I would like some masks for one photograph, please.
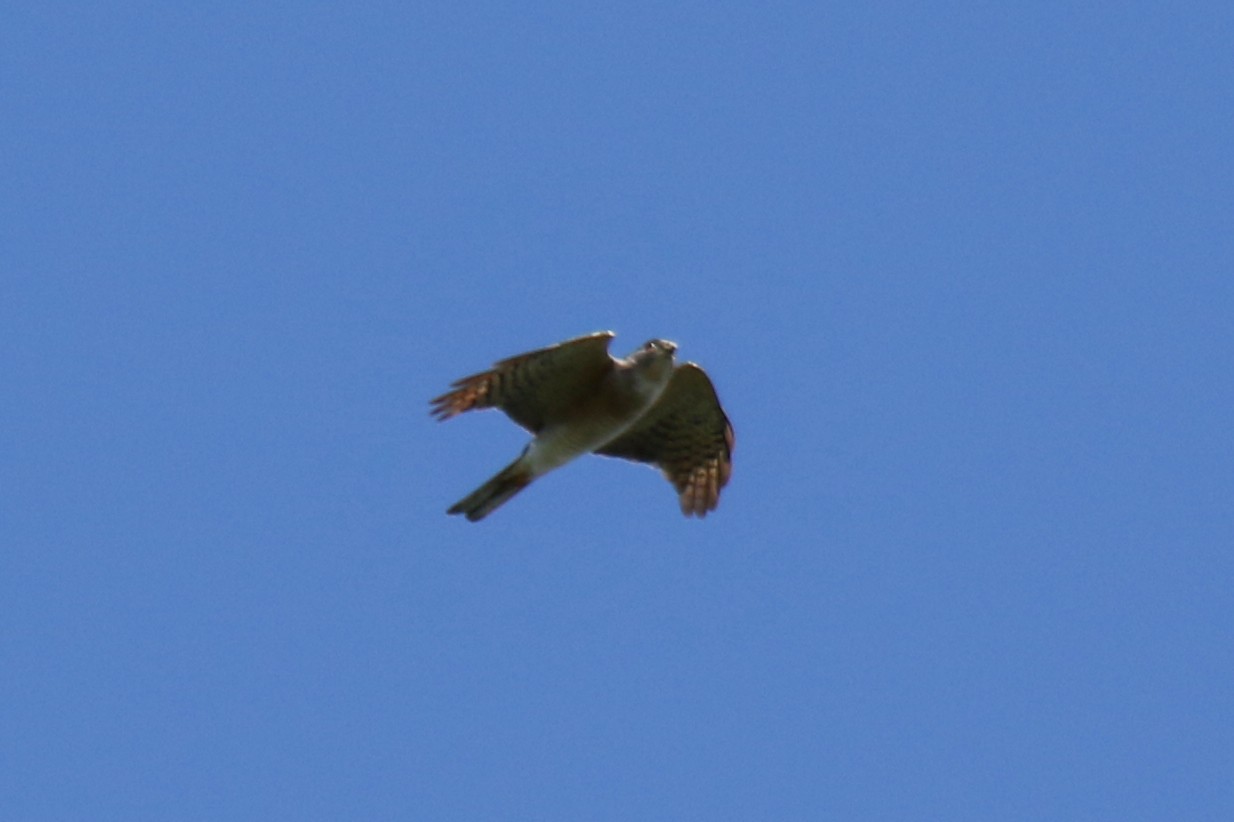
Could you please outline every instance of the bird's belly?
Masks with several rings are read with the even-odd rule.
[[[592,452],[613,439],[632,423],[634,419],[625,419],[603,416],[586,422],[566,425],[542,431],[529,446],[528,458],[534,472],[539,475],[561,466],[578,457]]]

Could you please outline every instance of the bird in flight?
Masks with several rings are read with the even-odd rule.
[[[675,343],[652,339],[623,360],[608,355],[613,332],[596,332],[497,362],[492,369],[454,381],[449,392],[431,400],[431,414],[442,421],[472,409],[498,408],[535,436],[517,459],[447,511],[451,514],[462,514],[470,521],[481,520],[539,477],[589,452],[646,463],[659,467],[678,492],[682,514],[702,517],[717,507],[720,492],[730,478],[734,433],[708,376],[696,363],[675,364]]]

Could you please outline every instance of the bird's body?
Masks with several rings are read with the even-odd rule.
[[[472,408],[498,407],[536,435],[516,460],[449,510],[475,521],[483,518],[539,477],[589,452],[659,464],[680,491],[683,513],[701,516],[713,509],[731,470],[732,431],[706,375],[694,364],[674,365],[675,344],[652,339],[626,359],[613,359],[606,351],[613,334],[601,332],[500,361],[492,370],[458,380],[451,391],[433,400],[433,413],[442,421]]]

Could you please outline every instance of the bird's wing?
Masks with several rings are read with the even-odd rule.
[[[614,360],[608,355],[608,347],[614,333],[598,332],[499,361],[490,370],[459,379],[452,384],[450,391],[432,400],[431,413],[441,421],[472,409],[499,408],[517,423],[535,433],[570,410],[582,397],[595,388],[604,375],[614,367]]]
[[[595,453],[653,464],[662,469],[666,477],[677,489],[682,513],[703,517],[717,506],[720,492],[730,478],[734,434],[711,382],[704,371],[694,363],[686,363],[677,368],[666,389],[654,405],[631,427],[614,440],[599,448]]]

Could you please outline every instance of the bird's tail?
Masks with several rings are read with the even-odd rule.
[[[448,509],[448,514],[464,514],[469,521],[479,521],[506,502],[532,482],[533,475],[521,456],[466,497]]]

